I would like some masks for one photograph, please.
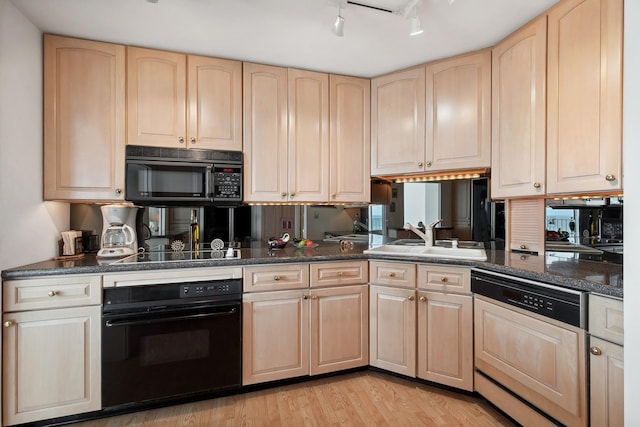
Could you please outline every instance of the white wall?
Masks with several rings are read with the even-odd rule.
[[[637,396],[640,396],[640,338],[640,311],[637,307],[640,303],[640,251],[638,244],[640,240],[640,171],[637,163],[640,158],[640,81],[640,11],[640,2],[636,0],[625,0],[625,34],[624,38],[625,48],[624,59],[625,63],[624,98],[624,181],[625,185],[624,198],[624,216],[625,220],[624,239],[625,243],[624,256],[625,355],[625,426],[640,426],[640,407],[637,403]]]
[[[7,0],[0,0],[0,228],[0,270],[43,260],[57,255],[57,243],[59,232],[69,228],[69,205],[63,203],[43,202],[42,167],[42,33]]]

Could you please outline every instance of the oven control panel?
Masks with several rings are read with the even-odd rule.
[[[224,280],[222,281],[201,282],[185,283],[180,285],[180,298],[186,298],[201,297],[220,296],[238,294],[242,292],[241,280]]]

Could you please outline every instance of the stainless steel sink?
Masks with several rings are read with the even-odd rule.
[[[480,261],[487,261],[486,251],[482,248],[460,248],[433,246],[397,245],[389,244],[362,251],[366,254],[386,255],[397,256],[427,258],[454,259],[460,259]]]

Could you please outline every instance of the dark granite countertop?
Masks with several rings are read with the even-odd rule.
[[[46,276],[66,274],[103,274],[118,272],[186,268],[279,263],[306,262],[370,259],[433,263],[468,266],[562,286],[622,298],[623,296],[623,265],[579,259],[577,254],[562,252],[555,253],[551,252],[543,256],[528,255],[497,250],[487,250],[487,262],[440,259],[432,259],[386,256],[375,256],[362,254],[369,245],[355,244],[353,249],[341,250],[337,242],[324,242],[316,248],[298,249],[292,246],[279,250],[271,250],[265,247],[242,249],[240,259],[229,259],[183,260],[178,253],[173,260],[158,262],[137,262],[136,256],[121,260],[102,260],[90,255],[74,260],[48,260],[2,271],[2,279],[17,279],[38,276]]]

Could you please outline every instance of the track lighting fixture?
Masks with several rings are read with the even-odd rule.
[[[367,3],[368,0],[344,0],[338,0],[338,14],[333,26],[332,31],[335,35],[340,37],[344,36],[344,23],[345,19],[341,16],[341,7],[347,5],[360,7],[391,14],[401,16],[405,19],[410,20],[410,35],[413,36],[423,33],[420,20],[417,11],[417,7],[421,4],[422,0],[406,0],[407,2],[404,6],[396,10],[389,9],[372,4]],[[455,0],[446,0],[450,6],[453,4]]]
[[[414,7],[414,15],[411,19],[410,34],[410,36],[414,36],[423,33],[423,31],[419,18],[417,14],[417,7]]]
[[[332,30],[335,35],[339,37],[343,37],[344,35],[344,31],[343,33],[345,18],[341,16],[340,11],[341,9],[339,5],[338,8],[338,14],[337,16]]]

